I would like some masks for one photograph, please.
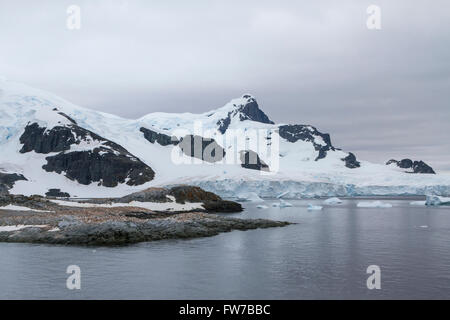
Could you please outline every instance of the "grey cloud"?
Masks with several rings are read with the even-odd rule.
[[[448,15],[450,4],[445,0],[429,2],[376,0],[382,11],[382,31],[369,31],[366,27],[366,8],[374,1],[226,1],[210,0],[188,1],[67,1],[19,1],[2,3],[0,13],[0,75],[51,91],[77,104],[134,119],[153,111],[184,112],[202,112],[221,106],[231,99],[247,92],[254,94],[267,114],[275,121],[287,123],[308,123],[330,133],[335,144],[355,153],[361,158],[378,162],[394,157],[411,157],[425,160],[438,170],[450,170],[449,126],[450,118],[450,22]],[[82,12],[82,28],[78,32],[65,29],[66,9],[70,4],[80,5]]]

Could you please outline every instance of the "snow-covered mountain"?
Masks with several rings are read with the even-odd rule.
[[[185,183],[197,185],[224,196],[235,196],[254,191],[261,196],[271,196],[285,192],[287,197],[371,194],[416,194],[435,193],[441,195],[450,195],[450,176],[441,174],[408,174],[400,166],[369,163],[356,158],[353,153],[343,151],[332,144],[331,136],[310,125],[286,124],[275,124],[260,108],[255,98],[249,94],[233,100],[221,108],[200,114],[151,113],[139,119],[132,120],[76,106],[49,93],[5,80],[0,81],[0,184],[11,193],[29,194],[46,194],[51,189],[57,189],[78,197],[120,196],[152,186]]]

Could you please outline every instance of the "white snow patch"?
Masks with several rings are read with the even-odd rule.
[[[25,211],[42,212],[55,212],[53,211],[49,211],[33,209],[26,207],[22,206],[10,205],[12,204],[5,206],[1,206],[0,209],[1,210],[21,211]]]
[[[0,226],[0,232],[8,232],[21,230],[27,228],[44,228],[49,226],[47,225],[14,225],[12,226]]]

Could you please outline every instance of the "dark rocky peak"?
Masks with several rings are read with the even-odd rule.
[[[239,116],[241,121],[248,120],[250,120],[258,122],[270,124],[274,124],[274,122],[270,120],[266,114],[260,109],[258,104],[255,98],[250,95],[244,95],[243,98],[247,100],[246,104],[243,105],[238,108]]]
[[[387,161],[386,165],[389,165],[394,164],[400,168],[405,169],[409,169],[409,171],[404,172],[411,173],[431,174],[435,174],[435,171],[428,165],[425,162],[421,161],[414,161],[410,159],[403,159],[399,161],[395,160],[396,159],[392,159],[388,161]]]
[[[217,124],[219,126],[218,130],[223,134],[225,133],[229,126],[233,117],[238,116],[240,121],[250,120],[253,121],[270,124],[274,124],[274,122],[270,120],[266,114],[260,109],[258,104],[256,100],[253,96],[247,94],[242,96],[246,103],[239,105],[235,105],[235,109],[229,112],[228,113],[227,117],[218,121]]]
[[[361,162],[357,161],[356,156],[352,153],[351,152],[347,154],[349,155],[341,160],[345,162],[345,166],[348,168],[353,169],[358,168],[360,167],[360,163]]]
[[[300,140],[310,142],[314,145],[315,150],[319,152],[315,160],[319,160],[326,157],[327,151],[333,151],[337,150],[332,146],[330,135],[326,133],[322,133],[318,131],[315,127],[308,125],[283,125],[279,127],[279,133],[280,137],[284,138],[289,142],[294,143]]]

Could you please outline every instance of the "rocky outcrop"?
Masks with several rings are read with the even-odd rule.
[[[410,159],[403,159],[399,161],[395,160],[396,159],[392,159],[388,161],[387,161],[386,165],[389,165],[394,164],[400,168],[404,169],[408,169],[410,170],[404,172],[411,173],[431,174],[435,174],[435,171],[428,165],[425,162],[421,161],[414,161]]]
[[[47,164],[43,166],[43,169],[49,172],[64,173],[67,178],[74,180],[81,184],[88,185],[93,182],[98,182],[98,185],[109,187],[114,187],[121,183],[125,183],[131,186],[141,185],[153,179],[155,174],[152,169],[136,158],[124,154],[108,153],[102,154],[100,149],[92,151],[78,151],[67,153],[61,153],[57,155],[46,158]]]
[[[242,219],[199,213],[188,213],[172,215],[163,218],[149,214],[140,215],[140,218],[132,217],[125,214],[111,215],[94,222],[88,222],[90,214],[78,215],[60,215],[53,213],[53,215],[32,217],[26,216],[14,217],[14,221],[22,225],[35,225],[35,227],[30,227],[15,231],[0,231],[0,242],[12,242],[41,243],[67,245],[92,245],[101,246],[120,245],[168,239],[182,239],[214,236],[220,233],[235,230],[248,230],[261,228],[284,227],[291,223],[261,219]],[[2,224],[5,218],[0,218]]]
[[[211,192],[208,192],[197,186],[180,185],[176,186],[170,188],[169,194],[175,197],[177,203],[183,204],[186,202],[197,202],[214,201],[218,201],[222,199],[219,196]]]
[[[332,145],[330,135],[319,132],[316,128],[308,125],[283,125],[279,127],[279,135],[283,138],[292,143],[294,143],[300,140],[310,142],[312,143],[316,151],[318,151],[318,155],[315,160],[319,160],[326,157],[328,151],[332,150],[332,151],[336,150]]]
[[[223,200],[222,198],[211,192],[207,192],[199,187],[186,185],[179,185],[168,188],[158,188],[154,187],[130,194],[120,198],[93,199],[84,201],[84,202],[100,204],[119,203],[129,203],[133,201],[142,202],[152,202],[163,203],[172,202],[172,199],[181,204],[190,203],[202,203],[204,209],[195,209],[195,211],[213,213],[213,212],[230,213],[240,212],[244,210],[240,204],[232,201]]]
[[[224,134],[228,128],[231,122],[231,118],[237,115],[239,116],[239,120],[242,121],[249,120],[264,123],[270,124],[274,124],[274,122],[270,120],[266,114],[260,109],[257,102],[255,98],[249,95],[244,95],[242,98],[246,99],[246,103],[243,105],[238,107],[234,110],[229,112],[226,118],[220,119],[217,123],[219,131]]]
[[[47,193],[46,194],[47,197],[62,198],[69,198],[70,196],[70,194],[66,192],[64,192],[59,189],[49,189]]]
[[[258,154],[255,152],[251,150],[247,150],[245,151],[241,151],[240,153],[240,157],[241,165],[243,168],[255,170],[266,171],[270,171],[269,166],[260,159]]]
[[[19,141],[23,144],[20,153],[33,152],[45,154],[59,152],[58,154],[46,158],[47,162],[42,168],[49,172],[64,173],[66,177],[85,185],[96,182],[100,185],[108,187],[114,187],[121,183],[126,183],[131,186],[143,184],[154,179],[154,172],[150,167],[128,152],[125,148],[92,132],[74,124],[65,126],[56,126],[50,129],[40,127],[36,122],[27,126]]]
[[[27,181],[27,180],[23,175],[15,173],[4,173],[0,172],[0,185],[2,185],[5,187],[3,188],[9,189],[13,187],[15,182],[20,180]]]
[[[348,153],[348,156],[342,159],[341,160],[345,162],[345,166],[348,168],[352,169],[359,168],[360,166],[360,162],[357,161],[356,157],[352,152]]]
[[[167,196],[170,194],[170,190],[166,188],[159,188],[153,187],[137,192],[133,193],[117,199],[113,200],[114,202],[123,203],[128,203],[132,201],[147,202],[168,202],[169,200]]]
[[[184,154],[191,157],[194,157],[201,160],[213,163],[214,162],[221,161],[225,155],[224,149],[212,138],[206,138],[196,135],[187,135],[179,140],[175,136],[171,136],[156,132],[141,126],[140,131],[144,133],[145,139],[152,143],[158,142],[157,143],[163,146],[174,145],[178,145]]]
[[[162,133],[158,133],[152,130],[142,127],[141,126],[140,131],[144,133],[144,135],[145,139],[152,143],[156,142],[162,146],[175,145],[177,145],[179,142],[177,138],[173,136],[172,137],[168,135]]]
[[[170,189],[169,194],[175,197],[177,203],[194,202],[199,202],[203,203],[203,206],[207,212],[239,212],[243,211],[242,206],[238,203],[224,200],[220,197],[212,192],[208,192],[204,190],[199,187],[193,186],[181,185],[179,186],[175,186]]]
[[[214,139],[210,138],[205,138],[201,136],[195,135],[187,135],[181,139],[178,145],[186,156],[194,157],[201,160],[206,161],[211,163],[221,161],[225,155],[225,151]]]

